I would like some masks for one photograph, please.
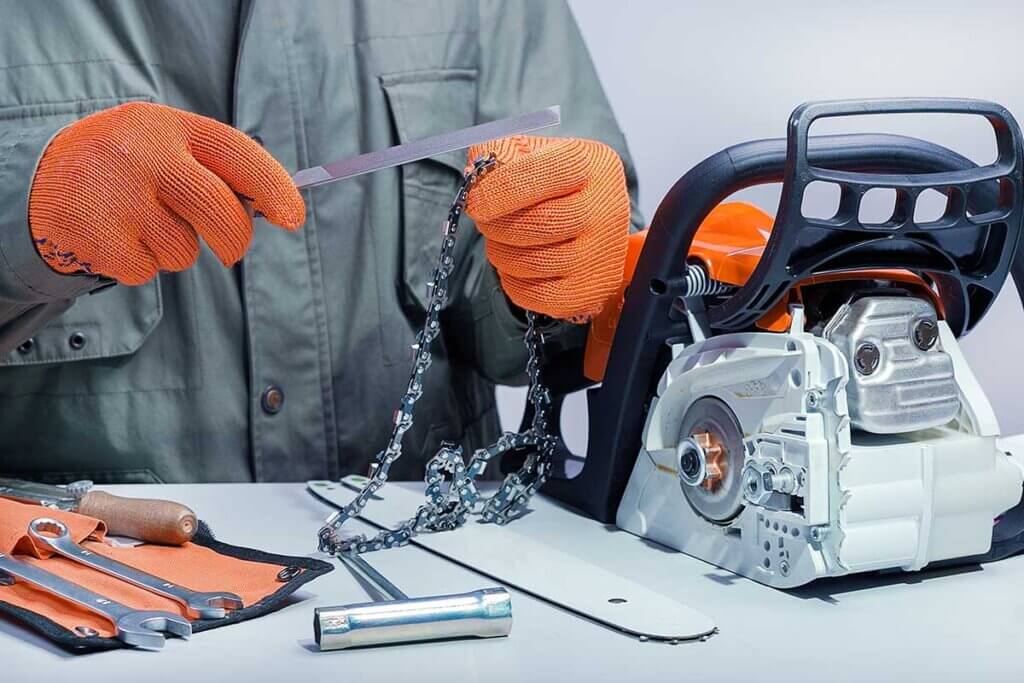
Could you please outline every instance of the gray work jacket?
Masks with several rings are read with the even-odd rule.
[[[464,152],[305,192],[309,219],[299,232],[287,233],[257,220],[251,250],[237,269],[224,269],[205,247],[196,266],[184,273],[166,274],[141,287],[116,286],[93,294],[99,283],[89,276],[66,276],[51,271],[35,253],[27,223],[27,200],[36,163],[52,136],[77,117],[127,101],[147,100],[210,113],[215,99],[226,103],[222,119],[257,138],[289,171],[557,103],[563,105],[564,124],[554,134],[595,138],[613,145],[625,159],[631,190],[636,185],[625,145],[576,27],[564,3],[544,1],[256,1],[236,3],[231,10],[234,43],[225,43],[225,61],[198,50],[232,32],[211,26],[210,0],[168,2],[0,2],[0,473],[50,480],[89,478],[100,482],[303,480],[363,471],[386,442],[395,405],[408,380],[410,345],[420,321],[442,222],[465,160]],[[523,381],[522,319],[506,301],[492,268],[485,262],[479,235],[467,220],[460,235],[453,296],[413,428],[405,437],[406,457],[392,470],[396,477],[414,478],[442,439],[483,446],[498,433],[493,384]],[[561,324],[550,336],[562,350],[580,347],[585,329]]]

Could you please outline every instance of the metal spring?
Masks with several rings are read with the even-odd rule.
[[[684,297],[703,296],[710,296],[724,294],[734,290],[735,286],[715,280],[710,278],[706,270],[702,264],[690,263],[687,267],[685,276],[686,286],[686,291],[683,295]]]

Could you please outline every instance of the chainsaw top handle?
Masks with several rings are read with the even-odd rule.
[[[973,328],[984,315],[1005,281],[1020,236],[1022,213],[1022,145],[1019,127],[1007,110],[995,103],[958,99],[899,99],[804,103],[791,114],[786,140],[755,141],[735,146],[710,157],[682,177],[662,200],[654,219],[633,282],[651,282],[654,291],[672,295],[668,284],[685,274],[678,255],[688,253],[693,237],[705,216],[727,196],[748,186],[783,181],[782,195],[772,231],[759,262],[747,283],[721,304],[708,308],[709,322],[716,331],[734,331],[750,327],[796,283],[811,276],[828,272],[897,267],[916,271],[934,281],[944,305],[947,322],[958,337]],[[813,121],[828,117],[897,113],[940,113],[981,115],[993,125],[998,158],[983,168],[944,147],[918,139],[888,135],[807,136]],[[804,195],[809,185],[817,181],[838,185],[841,194],[837,213],[831,218],[813,218],[802,214]],[[867,191],[878,188],[896,191],[894,214],[884,223],[868,224],[859,220],[860,205]],[[913,214],[918,195],[930,188],[948,197],[946,212],[936,221],[917,223]]]
[[[588,391],[589,433],[587,454],[579,472],[570,479],[551,478],[544,491],[606,522],[612,522],[640,446],[646,405],[665,365],[665,342],[690,336],[676,301],[686,290],[685,257],[704,218],[729,195],[753,185],[783,182],[782,194],[774,225],[760,261],[746,283],[723,301],[707,304],[708,321],[714,333],[748,329],[794,285],[814,274],[865,269],[903,268],[917,272],[934,281],[952,331],[959,336],[977,324],[1001,288],[1015,256],[1022,222],[1022,145],[1019,127],[1007,110],[995,103],[957,99],[894,99],[801,104],[790,117],[787,138],[749,142],[723,150],[692,168],[669,190],[654,215],[621,311],[602,386]],[[983,168],[943,146],[913,138],[893,135],[865,134],[808,137],[812,122],[827,117],[900,113],[979,114],[991,123],[997,142],[997,160]],[[802,215],[804,191],[814,181],[832,182],[841,188],[837,215],[823,220]],[[860,202],[871,188],[896,190],[894,215],[882,224],[864,224],[859,217]],[[948,197],[946,212],[936,221],[917,223],[913,214],[918,194],[931,187]]]

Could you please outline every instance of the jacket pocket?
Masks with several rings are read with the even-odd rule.
[[[118,286],[79,298],[71,308],[45,325],[15,350],[0,358],[0,396],[90,394],[162,388],[185,388],[186,372],[177,378],[169,375],[155,376],[130,372],[128,368],[117,369],[127,357],[137,352],[159,323],[163,315],[160,277],[140,287]],[[148,380],[159,380],[159,387]]]
[[[402,301],[419,312],[426,311],[427,296],[426,287],[435,266],[441,235],[441,226],[462,175],[466,160],[466,150],[459,150],[401,167],[402,197],[401,283],[404,290],[400,294]],[[399,142],[403,144],[437,134],[470,126],[476,122],[477,74],[476,69],[456,68],[438,68],[384,75],[380,77]]]

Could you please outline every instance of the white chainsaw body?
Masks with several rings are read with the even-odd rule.
[[[673,358],[661,378],[643,430],[642,446],[617,514],[618,527],[779,589],[798,586],[822,577],[885,569],[918,570],[933,562],[988,552],[994,519],[1021,500],[1024,466],[998,444],[999,430],[995,415],[946,323],[938,319],[938,339],[925,353],[899,332],[934,308],[913,296],[898,300],[877,298],[839,312],[824,330],[806,332],[801,308],[794,307],[790,331],[737,333],[704,337],[700,319],[690,315],[695,342],[672,347]],[[741,431],[716,494],[682,481],[681,442],[690,436],[684,422],[697,401],[715,413],[721,403],[731,411]],[[881,347],[881,367],[872,378],[860,377],[849,355],[863,337]],[[717,508],[726,486],[735,493]],[[700,512],[705,499],[716,520]]]

